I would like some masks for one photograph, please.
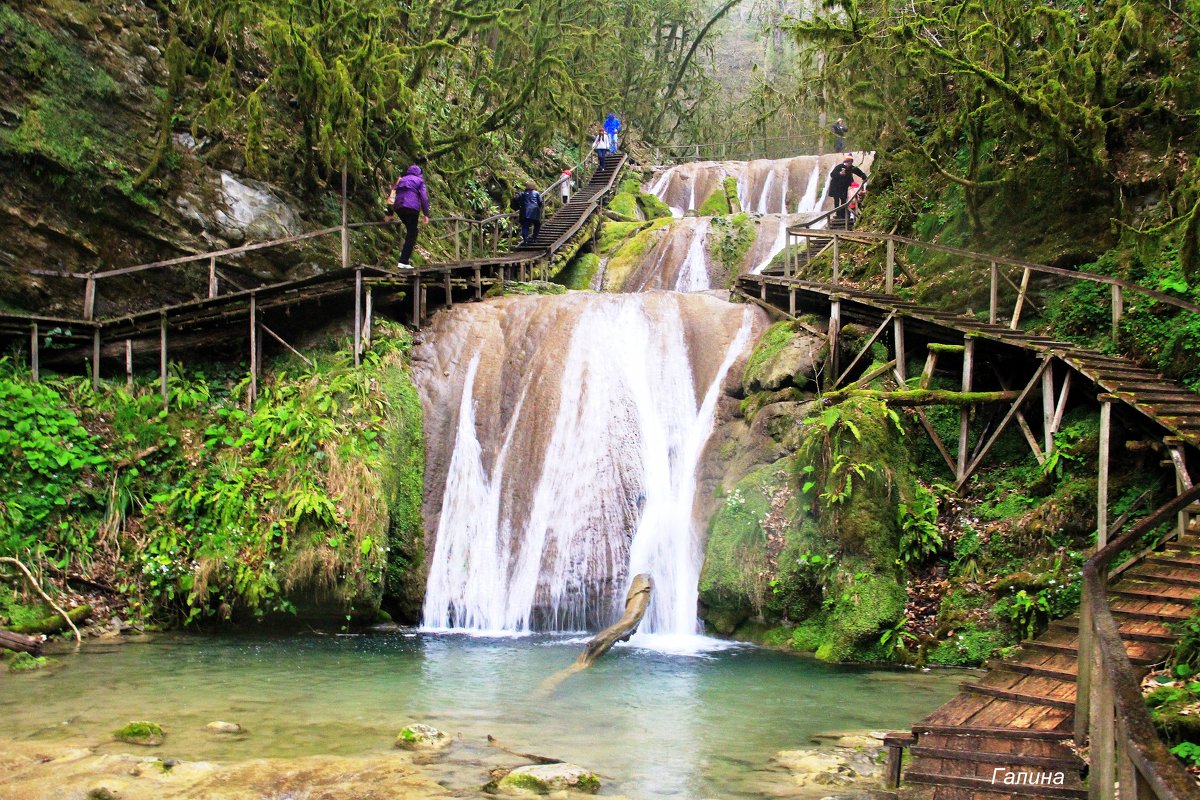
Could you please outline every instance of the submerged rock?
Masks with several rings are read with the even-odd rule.
[[[516,768],[499,780],[496,788],[501,794],[514,795],[522,795],[547,794],[553,791],[573,790],[593,794],[599,792],[600,780],[596,774],[578,766],[566,763],[555,763],[524,766]]]
[[[240,724],[222,721],[216,721],[208,723],[205,727],[205,730],[210,733],[216,734],[233,735],[245,733],[245,729]]]
[[[782,751],[774,755],[774,760],[790,772],[795,785],[803,787],[811,785],[828,786],[849,786],[861,780],[879,777],[880,768],[875,758],[877,749],[859,749],[855,747],[839,747],[835,749],[802,749]]]
[[[405,727],[398,733],[394,746],[398,748],[413,750],[440,750],[450,745],[452,739],[446,734],[431,726],[423,724],[413,724]]]

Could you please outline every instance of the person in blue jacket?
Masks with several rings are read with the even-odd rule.
[[[412,165],[394,185],[395,193],[392,209],[405,228],[405,238],[400,257],[398,268],[405,269],[411,268],[411,256],[416,243],[418,214],[422,215],[424,224],[428,225],[430,209],[428,194],[420,166]]]
[[[607,117],[604,123],[604,130],[609,139],[608,155],[614,155],[617,153],[618,145],[618,134],[621,128],[621,123],[615,114],[610,112]]]

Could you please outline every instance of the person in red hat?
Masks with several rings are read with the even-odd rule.
[[[569,169],[564,169],[561,176],[560,189],[562,202],[564,206],[568,203],[574,184],[572,171]]]

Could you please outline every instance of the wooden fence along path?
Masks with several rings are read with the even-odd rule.
[[[825,393],[863,385],[886,372],[899,383],[928,388],[935,372],[961,380],[962,392],[992,389],[976,406],[993,405],[992,413],[975,415],[963,405],[957,443],[943,441],[919,407],[915,412],[962,490],[1005,429],[1016,425],[1039,463],[1051,456],[1066,408],[1094,404],[1100,421],[1097,515],[1098,550],[1084,566],[1081,614],[1053,623],[1043,635],[1025,643],[1007,660],[989,662],[987,673],[906,733],[889,736],[889,771],[893,784],[901,784],[901,752],[911,747],[912,760],[903,776],[901,796],[937,800],[1076,797],[1111,798],[1135,798],[1200,798],[1196,784],[1157,737],[1140,694],[1139,677],[1166,659],[1176,636],[1170,625],[1188,617],[1200,592],[1200,488],[1190,478],[1200,449],[1200,396],[1129,360],[1019,329],[1021,311],[1032,303],[1032,284],[1041,276],[1109,283],[1114,337],[1122,317],[1126,293],[1138,292],[1147,300],[1200,314],[1199,306],[1122,281],[931,245],[891,235],[812,228],[808,223],[789,229],[789,247],[776,268],[739,279],[736,292],[829,338],[830,367]],[[1108,521],[1108,469],[1114,417],[1160,447],[1163,463],[1176,471],[1177,497],[1136,525]],[[925,307],[897,296],[897,272],[911,283],[918,277],[898,259],[897,247],[934,248],[990,265],[987,322],[971,313]],[[842,279],[840,257],[847,243],[887,246],[883,292],[868,291]],[[872,332],[847,364],[841,364],[845,325]],[[867,355],[877,341],[886,344],[892,361],[866,375]],[[1007,282],[1015,294],[1014,310],[1002,320],[1001,289]],[[793,277],[804,266],[832,275],[821,281]],[[910,382],[907,367],[915,358],[925,369]],[[824,330],[801,319],[806,313],[829,321]],[[1020,283],[1003,274],[1003,268],[1022,270]],[[1077,753],[1087,747],[1091,768]]]
[[[81,349],[86,351],[94,385],[99,381],[102,362],[124,362],[127,375],[132,375],[134,357],[157,354],[163,398],[166,403],[168,357],[172,351],[207,349],[222,345],[249,346],[252,398],[256,392],[264,341],[268,339],[289,350],[294,348],[274,329],[307,313],[334,320],[353,314],[356,360],[369,340],[374,307],[383,303],[407,310],[415,327],[428,316],[431,291],[434,305],[452,306],[456,299],[480,299],[488,287],[507,280],[529,280],[540,270],[544,278],[552,256],[577,237],[610,196],[628,156],[622,154],[608,158],[605,170],[596,170],[566,203],[549,215],[537,239],[510,252],[500,252],[506,236],[512,236],[509,213],[482,220],[446,218],[439,222],[451,229],[457,255],[467,254],[457,260],[402,270],[380,265],[350,265],[350,232],[386,223],[348,223],[343,205],[343,225],[268,242],[91,274],[33,271],[41,275],[83,282],[82,314],[76,318],[0,313],[0,339],[27,339],[33,376],[38,377],[42,356],[77,359]],[[310,277],[245,288],[218,267],[219,259],[335,234],[341,235],[342,266]],[[207,296],[146,311],[96,315],[97,300],[104,280],[154,270],[169,270],[199,263],[208,266]],[[558,201],[558,181],[545,191],[549,208]],[[42,342],[49,335],[57,346],[48,353]],[[576,165],[575,174],[582,177],[581,165]]]

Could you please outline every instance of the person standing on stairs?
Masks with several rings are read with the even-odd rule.
[[[411,258],[416,243],[418,215],[422,216],[422,223],[428,226],[430,209],[427,189],[421,168],[412,164],[393,186],[394,198],[391,209],[405,228],[405,237],[398,265],[398,269],[412,269]],[[389,213],[384,221],[391,221],[392,213]]]
[[[845,144],[845,136],[849,131],[842,118],[838,118],[832,127],[832,131],[835,137],[834,151],[840,151],[844,150]]]
[[[829,176],[828,183],[828,196],[833,200],[835,209],[840,209],[834,217],[844,221],[846,217],[846,208],[849,189],[855,175],[866,181],[867,174],[853,164],[854,160],[852,154],[846,154],[841,164],[834,167]]]
[[[606,158],[608,151],[608,146],[609,142],[607,134],[597,130],[596,136],[593,145],[593,149],[597,155],[599,170],[602,171],[605,169]]]
[[[565,206],[569,201],[574,184],[572,171],[569,169],[564,169],[561,176],[560,191],[562,203]]]
[[[607,117],[604,123],[604,132],[608,135],[609,141],[608,149],[610,154],[616,155],[618,148],[618,135],[621,128],[621,123],[615,114],[610,112]]]
[[[521,230],[522,244],[528,244],[532,239],[536,239],[540,231],[544,202],[542,195],[536,190],[534,182],[531,180],[526,182],[524,191],[517,194],[512,201],[512,208],[518,212]]]

